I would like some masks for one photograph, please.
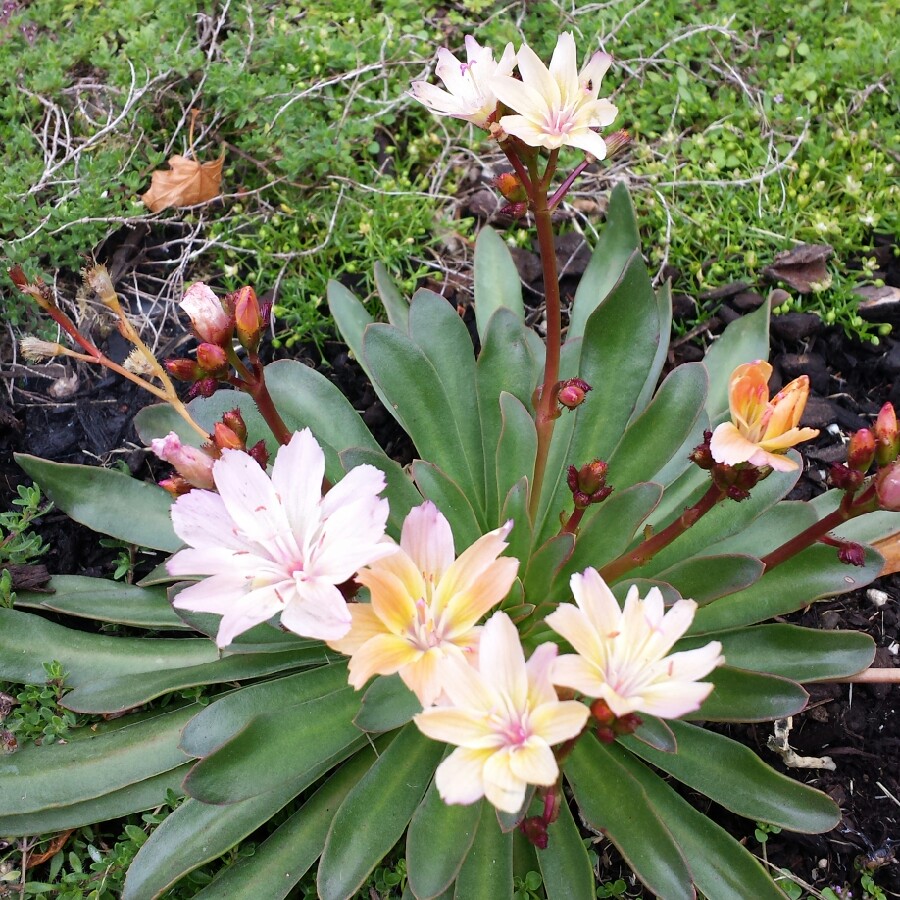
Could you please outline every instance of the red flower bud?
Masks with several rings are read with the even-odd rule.
[[[893,405],[888,402],[881,408],[873,429],[876,445],[875,458],[879,466],[883,466],[895,461],[900,453],[900,432],[895,411]]]
[[[235,326],[238,339],[243,347],[252,353],[257,350],[265,323],[262,317],[260,306],[255,290],[249,286],[244,286],[231,296],[234,308]]]
[[[247,438],[247,429],[239,408],[225,412],[222,417],[222,423],[232,430],[238,437],[242,443],[245,443]]]
[[[848,445],[847,462],[849,468],[863,474],[868,470],[874,460],[876,449],[876,441],[875,434],[869,429],[864,428],[854,433],[851,437]]]
[[[863,547],[858,543],[846,541],[841,543],[838,549],[838,557],[840,561],[845,564],[857,566],[863,566],[865,562],[865,552]]]
[[[534,816],[524,819],[520,824],[520,829],[526,838],[531,844],[539,849],[546,849],[549,842],[549,838],[547,830],[547,825],[540,816]]]
[[[194,487],[185,479],[178,475],[173,475],[168,478],[162,480],[157,484],[175,497],[182,495],[191,491]]]
[[[895,461],[889,467],[880,470],[875,477],[875,489],[879,505],[882,510],[900,512],[900,462]]]
[[[616,721],[616,717],[605,700],[598,698],[591,703],[590,708],[592,716],[596,719],[599,724],[609,726]]]
[[[510,203],[505,205],[498,210],[498,214],[501,216],[506,216],[516,220],[525,216],[528,209],[527,203],[523,202],[518,202],[514,203]]]
[[[260,440],[247,451],[250,456],[265,470],[267,466],[269,458],[269,453],[266,447],[264,440]]]
[[[198,396],[205,397],[209,397],[216,392],[218,385],[217,379],[210,377],[206,377],[198,380],[192,385],[188,392],[188,396],[192,398]]]
[[[573,466],[569,466],[567,473],[567,484],[573,495],[574,504],[577,509],[586,509],[590,504],[598,503],[607,498],[612,492],[613,488],[606,485],[607,464],[601,460],[595,460],[577,469]]]
[[[201,343],[197,349],[197,361],[206,376],[218,378],[226,375],[229,367],[226,351],[218,345],[210,343]]]
[[[585,399],[586,393],[592,389],[590,385],[582,379],[574,378],[559,383],[557,398],[560,404],[569,409],[573,409],[583,403]]]
[[[618,718],[612,727],[617,735],[625,735],[634,733],[644,722],[636,713],[629,713]]]
[[[170,375],[179,380],[186,381],[195,381],[203,375],[199,365],[195,361],[188,359],[169,359],[164,362],[164,366]]]
[[[828,483],[835,488],[844,491],[855,491],[862,483],[865,479],[864,470],[860,471],[853,469],[841,464],[833,464],[829,470],[828,479]]]

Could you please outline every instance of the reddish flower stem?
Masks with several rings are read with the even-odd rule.
[[[671,543],[714,507],[725,495],[725,491],[712,483],[704,496],[695,504],[687,509],[663,530],[645,540],[635,548],[624,553],[600,569],[599,573],[606,582],[611,583],[617,580],[627,572],[648,562],[653,556]]]
[[[572,171],[562,183],[549,200],[548,205],[551,211],[555,210],[573,184],[575,180],[585,169],[589,164],[589,160],[585,160]]]

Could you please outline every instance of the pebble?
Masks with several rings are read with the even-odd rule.
[[[890,596],[885,592],[879,589],[871,588],[866,591],[866,598],[877,608],[881,608],[890,600]]]

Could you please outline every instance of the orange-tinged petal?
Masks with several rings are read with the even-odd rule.
[[[407,589],[407,584],[393,572],[385,570],[376,563],[370,569],[361,571],[356,578],[359,582],[370,589],[372,609],[384,624],[384,629],[398,635],[405,634],[416,615],[416,601],[421,595],[411,596]],[[393,556],[404,556],[403,551],[399,551]]]
[[[385,632],[384,625],[369,604],[358,603],[349,605],[352,622],[350,630],[343,638],[328,641],[327,645],[332,649],[342,654],[349,655],[353,654],[369,639]]]
[[[749,461],[760,449],[756,443],[750,440],[733,424],[728,421],[717,426],[713,432],[710,442],[710,451],[713,458],[716,462],[732,466]]]
[[[820,432],[816,429],[805,427],[803,428],[793,428],[774,438],[765,440],[759,442],[759,446],[763,449],[769,451],[787,450],[801,442],[815,438]]]
[[[439,615],[456,593],[475,591],[478,581],[495,562],[500,554],[508,546],[504,539],[511,529],[512,522],[508,522],[504,526],[484,535],[464,551],[446,571],[437,587],[434,603],[435,614]]]
[[[581,732],[585,725],[589,716],[589,708],[584,704],[577,701],[562,701],[539,706],[533,710],[530,721],[535,734],[551,746],[573,738]]]
[[[771,404],[773,411],[772,415],[768,422],[763,439],[770,439],[778,436],[798,425],[806,404],[809,392],[809,378],[804,375],[799,377],[790,383],[772,399]]]
[[[360,647],[352,656],[349,665],[349,683],[357,690],[363,687],[374,674],[387,675],[397,673],[401,667],[417,661],[422,652],[413,647],[405,640],[392,634],[380,634],[372,638]]]
[[[359,582],[369,587],[370,576],[393,576],[402,586],[406,594],[414,600],[424,596],[426,591],[425,583],[422,575],[407,554],[401,550],[387,557],[377,560],[369,566],[360,570],[356,577]],[[394,589],[392,581],[387,581],[391,585],[390,590]]]
[[[423,707],[428,707],[437,702],[443,691],[443,678],[444,664],[447,656],[453,648],[448,647],[440,649],[435,648],[424,652],[418,660],[404,667],[399,670],[400,677],[410,690],[416,695]]]
[[[479,619],[506,596],[516,578],[519,562],[515,558],[504,557],[495,560],[483,572],[468,590],[458,592],[446,603],[444,618],[447,624],[447,636],[452,638],[472,628]]]

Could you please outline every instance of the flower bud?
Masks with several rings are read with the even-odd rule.
[[[865,478],[864,471],[860,471],[853,469],[841,464],[833,464],[829,470],[828,479],[828,483],[833,487],[839,490],[848,491],[854,491],[860,487]]]
[[[521,822],[519,827],[526,838],[532,845],[542,850],[546,849],[549,843],[549,838],[546,824],[541,816],[532,816],[525,819]]]
[[[233,430],[221,422],[217,422],[214,427],[213,443],[218,450],[231,449],[240,450],[244,450],[244,443]]]
[[[611,494],[613,488],[606,486],[606,475],[608,467],[604,461],[598,459],[586,464],[579,469],[571,465],[567,471],[567,483],[573,494],[573,498],[576,509],[583,509],[594,503],[599,503]]]
[[[222,415],[222,423],[233,431],[241,442],[245,444],[247,437],[247,429],[239,407],[226,412]]]
[[[889,466],[879,471],[875,477],[875,490],[879,505],[882,510],[900,512],[900,462],[896,461]]]
[[[193,331],[200,341],[221,345],[230,340],[234,324],[233,318],[224,309],[222,303],[207,285],[200,281],[191,286],[184,295],[180,305],[190,319]]]
[[[605,700],[598,698],[593,701],[590,706],[590,710],[592,715],[600,725],[610,726],[617,720],[615,715]]]
[[[869,429],[863,428],[853,434],[848,444],[847,463],[850,469],[863,474],[868,470],[874,460],[876,449],[876,439],[874,433]]]
[[[893,405],[889,402],[884,404],[878,415],[873,430],[876,444],[875,455],[876,462],[881,466],[894,462],[900,452],[900,433],[896,415]]]
[[[519,202],[506,204],[498,210],[498,215],[508,217],[512,219],[517,220],[525,216],[528,210],[527,202],[521,201]]]
[[[151,449],[160,459],[173,465],[177,472],[192,486],[207,489],[212,489],[216,486],[213,477],[213,459],[201,450],[191,446],[182,444],[177,434],[171,432],[164,438],[151,440]]]
[[[118,308],[119,302],[106,266],[101,264],[96,264],[85,269],[82,274],[85,285],[97,295],[102,304],[114,310]]]
[[[215,378],[209,377],[204,377],[195,382],[190,388],[187,395],[192,398],[199,396],[207,398],[213,395],[216,391],[218,386],[218,382]]]
[[[203,374],[200,367],[194,360],[188,359],[169,359],[164,362],[164,366],[170,375],[179,380],[186,381],[195,381],[200,378]]]
[[[569,409],[573,409],[583,403],[585,399],[586,393],[592,389],[590,385],[582,379],[576,378],[560,382],[557,398],[561,405]]]
[[[857,543],[848,541],[846,542],[841,542],[838,551],[838,557],[840,561],[845,564],[857,566],[863,566],[865,562],[865,552],[863,546]]]
[[[606,158],[610,159],[625,148],[631,142],[631,138],[629,134],[626,130],[618,130],[606,136],[604,140],[607,150]]]
[[[265,323],[262,317],[259,301],[253,288],[245,285],[232,295],[232,299],[234,310],[236,334],[242,346],[250,352],[255,352],[258,347]]]
[[[193,487],[188,481],[179,475],[174,475],[158,482],[158,486],[170,493],[174,497],[178,497],[191,491]]]
[[[264,440],[260,440],[247,451],[250,456],[265,470],[268,464],[269,454]]]
[[[226,352],[221,346],[211,343],[201,343],[197,349],[197,361],[204,374],[211,377],[219,378],[227,374],[229,366]]]
[[[496,187],[507,201],[511,203],[521,203],[527,200],[527,194],[519,177],[512,173],[506,172],[499,175],[495,178],[494,183]]]

